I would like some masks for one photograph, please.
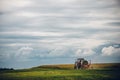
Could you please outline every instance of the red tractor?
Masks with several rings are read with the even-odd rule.
[[[83,58],[77,58],[77,60],[76,60],[74,65],[74,69],[88,69],[90,67],[91,63],[91,61],[89,62]]]

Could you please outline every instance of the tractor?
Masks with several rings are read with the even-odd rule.
[[[88,69],[90,67],[91,63],[91,61],[89,62],[83,58],[77,58],[74,65],[74,69]]]

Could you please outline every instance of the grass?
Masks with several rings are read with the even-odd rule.
[[[29,69],[17,70],[1,71],[0,74],[0,80],[119,80],[120,73],[119,68],[115,68],[116,63],[115,65],[114,63],[114,67],[113,69],[113,64],[101,64],[102,65],[104,65],[104,69],[103,66],[98,68],[83,70],[75,70],[74,71],[73,66],[72,64],[68,65],[70,64],[66,65],[47,65],[36,67]],[[96,65],[98,67],[100,64],[93,64]],[[91,65],[94,67],[96,66]],[[105,67],[107,65],[107,68]],[[112,65],[112,69],[111,67]]]

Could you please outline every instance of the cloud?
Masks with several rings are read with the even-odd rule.
[[[91,49],[78,49],[75,54],[76,57],[83,57],[90,56],[96,53]]]
[[[47,57],[60,57],[67,56],[65,55],[70,53],[68,53],[68,49],[65,47],[56,47],[56,48],[52,50],[48,53]]]
[[[120,53],[120,48],[116,48],[112,46],[108,46],[110,47],[104,47],[102,50],[102,56],[120,56],[119,51]]]
[[[115,21],[117,22],[112,22],[107,24],[107,25],[112,26],[114,26],[119,27],[120,25],[120,20],[119,22]]]
[[[120,39],[118,36],[120,35],[120,32],[115,31],[117,32],[112,31],[108,32],[107,33],[107,29],[106,31],[100,32],[96,34],[91,35],[90,37],[94,39],[100,39],[108,41],[114,41],[119,43],[119,39]],[[118,30],[119,30],[119,29],[118,28]]]
[[[30,57],[34,55],[32,52],[34,49],[31,47],[25,46],[27,47],[21,47],[21,48],[17,50],[19,51],[15,54],[15,58],[19,61],[19,60],[22,61],[28,60]]]
[[[1,0],[0,11],[5,12],[11,12],[12,9],[12,11],[18,9],[22,7],[25,7],[31,4],[31,1],[29,0],[10,0],[12,1],[6,0]]]
[[[6,35],[13,36],[11,35],[22,36],[64,36],[65,34],[66,33],[53,32],[39,32],[35,31],[37,32],[27,31],[22,31],[24,32],[19,31],[16,31],[12,32],[0,32],[0,35]]]
[[[18,52],[19,54],[25,56],[23,55],[28,55],[30,53],[32,53],[30,52],[34,49],[33,48],[26,46],[28,47],[23,47],[18,50]]]

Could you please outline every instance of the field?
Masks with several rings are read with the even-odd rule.
[[[35,67],[28,69],[16,70],[12,70],[0,71],[0,80],[120,80],[119,78],[120,76],[120,64],[118,63],[108,63],[110,64],[106,63],[108,64],[92,64],[90,69],[80,70],[74,70],[73,68],[73,64],[59,65],[45,65],[37,67]]]

